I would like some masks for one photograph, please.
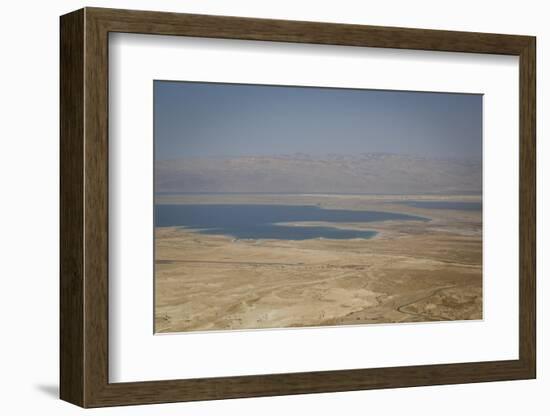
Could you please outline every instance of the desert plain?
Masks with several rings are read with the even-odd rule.
[[[286,225],[320,225],[333,227],[376,231],[378,235],[369,239],[311,239],[307,240],[239,239],[224,235],[208,235],[183,227],[156,227],[155,232],[155,333],[198,331],[381,324],[412,322],[482,320],[482,210],[466,210],[421,208],[402,204],[408,200],[482,202],[479,195],[353,195],[321,194],[279,195],[259,194],[165,195],[156,197],[156,204],[264,204],[313,205],[326,209],[338,209],[394,212],[423,217],[425,221],[387,221],[360,223],[299,223]]]

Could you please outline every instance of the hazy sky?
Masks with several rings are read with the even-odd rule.
[[[331,153],[348,154],[379,152],[399,153],[433,157],[451,157],[481,160],[482,144],[482,95],[468,94],[433,93],[267,86],[231,84],[154,81],[155,151],[157,160],[191,157],[208,157],[304,153],[319,155]]]

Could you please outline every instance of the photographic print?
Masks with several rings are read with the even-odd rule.
[[[403,323],[412,322],[482,320],[482,94],[472,94],[170,81],[154,81],[154,171],[155,333]]]

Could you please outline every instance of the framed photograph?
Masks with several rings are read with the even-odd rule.
[[[90,8],[61,16],[61,147],[60,398],[83,407],[93,407],[527,379],[536,378],[535,231],[535,37],[461,32]]]

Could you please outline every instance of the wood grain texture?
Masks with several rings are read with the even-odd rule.
[[[83,199],[84,193],[83,182],[84,160],[83,156],[84,120],[84,80],[83,76],[84,62],[84,11],[78,11],[61,19],[60,28],[60,181],[60,398],[79,405],[84,405],[83,379],[85,372],[83,356],[84,340],[84,321],[83,306],[84,302],[83,273],[84,238],[83,219]]]
[[[519,106],[520,120],[520,208],[520,222],[519,226],[520,244],[519,274],[520,282],[520,315],[519,319],[520,359],[529,370],[532,377],[536,378],[536,41],[533,37],[528,45],[523,49],[520,55],[520,102]]]
[[[87,8],[61,17],[61,398],[84,407],[91,407],[342,391],[535,378],[536,373],[535,294],[535,104],[535,37],[334,24],[122,10]],[[520,56],[520,318],[519,360],[299,373],[127,383],[109,383],[108,376],[108,99],[108,32],[117,32],[307,43],[515,55]]]
[[[85,382],[85,406],[96,401],[108,379],[108,222],[109,218],[108,211],[108,33],[99,27],[99,22],[86,12],[85,52],[84,53],[86,65],[84,69],[85,89],[85,102],[84,157],[85,161],[84,184],[85,188],[84,203],[85,218],[84,222],[85,244],[84,269],[85,306],[85,361],[86,365]]]
[[[239,39],[354,46],[447,51],[498,54],[518,54],[529,42],[530,37],[495,34],[402,28],[373,26],[280,20],[189,14],[92,8],[85,9],[106,31],[117,32]]]

